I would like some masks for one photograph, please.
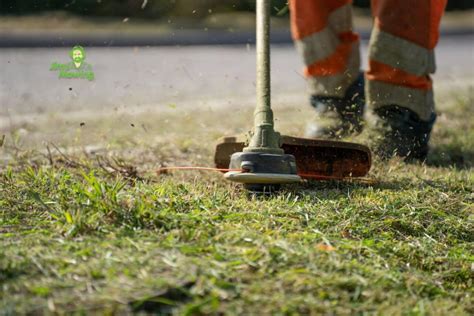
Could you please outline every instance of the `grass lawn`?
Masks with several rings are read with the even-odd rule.
[[[432,140],[433,152],[426,163],[409,165],[395,159],[385,164],[376,160],[370,175],[374,184],[315,182],[287,187],[277,196],[268,198],[249,198],[240,187],[225,181],[218,173],[185,172],[157,175],[153,170],[162,165],[211,165],[213,146],[218,136],[243,132],[249,127],[252,110],[249,106],[230,113],[227,109],[192,110],[170,105],[166,111],[66,119],[50,114],[31,122],[10,125],[2,130],[6,137],[0,152],[2,159],[0,170],[0,314],[33,313],[121,313],[142,312],[186,314],[289,314],[472,315],[474,311],[473,295],[474,257],[474,195],[473,191],[474,137],[471,97],[448,97],[439,107],[439,118]],[[296,110],[294,105],[277,105],[276,114],[279,131],[300,136],[310,109]],[[363,134],[356,141],[368,142]],[[451,95],[470,96],[472,92]]]

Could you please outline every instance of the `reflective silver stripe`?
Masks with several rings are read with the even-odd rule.
[[[308,66],[318,61],[325,59],[333,54],[340,43],[338,36],[339,33],[344,32],[351,31],[353,27],[352,18],[352,6],[348,4],[337,9],[331,13],[328,19],[328,25],[320,31],[295,41],[295,44],[297,49],[303,57],[304,64]]]
[[[335,10],[331,13],[328,19],[328,24],[331,29],[337,34],[344,32],[352,31],[353,27],[352,14],[352,4],[346,4]]]
[[[435,71],[435,62],[434,51],[428,49],[404,39],[390,34],[381,30],[377,27],[374,27],[372,33],[369,48],[369,59],[386,64],[414,75],[421,76],[436,72]]]
[[[396,105],[410,109],[419,115],[422,120],[429,120],[431,115],[434,111],[434,98],[432,90],[423,90],[410,88],[391,84],[379,81],[369,80],[366,83],[366,90],[367,104],[373,109],[382,107],[388,105]]]
[[[328,57],[334,53],[336,49],[340,42],[337,37],[330,28],[327,27],[322,30],[306,37],[300,40],[294,41],[297,49],[303,57],[304,64],[308,66],[316,62],[324,59]]]
[[[308,77],[307,80],[309,93],[312,95],[324,96],[341,97],[345,95],[347,89],[356,79],[359,74],[360,64],[360,60],[359,43],[357,42],[352,44],[352,50],[344,72],[340,74],[328,76]]]

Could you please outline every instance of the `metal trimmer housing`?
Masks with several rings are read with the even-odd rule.
[[[300,182],[301,178],[297,174],[296,162],[294,155],[258,153],[249,152],[237,152],[232,155],[229,164],[231,169],[242,169],[242,172],[226,172],[225,178],[231,181],[243,183],[245,188],[250,191],[258,193],[271,193],[279,189],[279,185],[283,183],[289,183]]]
[[[230,164],[230,169],[241,169],[245,172],[258,173],[293,174],[297,174],[295,157],[291,155],[269,154],[263,153],[240,152],[232,154]]]

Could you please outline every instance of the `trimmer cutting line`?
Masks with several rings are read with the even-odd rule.
[[[297,138],[286,136],[282,136],[274,130],[273,113],[271,107],[270,76],[270,0],[257,0],[257,37],[256,44],[257,66],[257,80],[256,85],[257,103],[254,115],[254,129],[253,134],[248,144],[233,137],[226,137],[222,143],[217,145],[215,156],[215,163],[217,168],[235,170],[226,172],[224,176],[227,180],[243,183],[245,188],[251,191],[269,193],[278,189],[280,184],[295,183],[299,182],[304,178],[312,179],[317,178],[335,178],[361,177],[367,174],[371,166],[371,152],[366,146],[344,142]]]

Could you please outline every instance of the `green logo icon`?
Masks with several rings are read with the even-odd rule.
[[[90,81],[94,80],[95,76],[91,65],[85,62],[86,56],[85,50],[82,46],[76,45],[69,51],[69,55],[72,60],[70,63],[62,64],[55,62],[52,63],[50,69],[52,71],[59,71],[59,78],[77,78],[86,79]]]

